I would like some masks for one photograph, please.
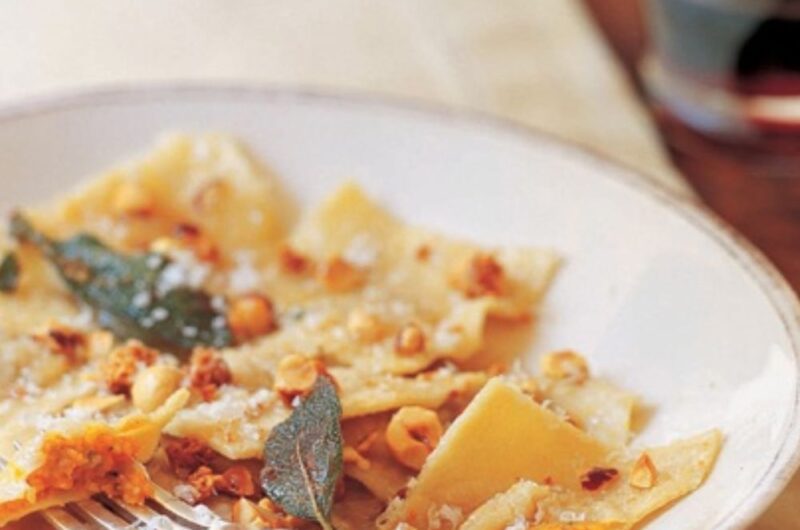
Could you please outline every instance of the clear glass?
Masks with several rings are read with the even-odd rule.
[[[800,134],[800,0],[648,0],[648,16],[651,31],[652,45],[642,64],[642,73],[651,96],[670,112],[691,126],[702,131],[729,136],[745,136],[763,133]]]

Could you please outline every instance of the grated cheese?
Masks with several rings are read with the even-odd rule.
[[[528,530],[528,524],[526,520],[523,516],[519,516],[511,525],[506,526],[505,530]]]
[[[582,522],[586,520],[586,514],[582,512],[566,511],[566,510],[559,513],[559,521],[568,523],[573,522]]]
[[[359,267],[368,267],[375,264],[380,250],[378,244],[367,234],[358,234],[353,238],[345,249],[342,255],[345,260]]]
[[[445,504],[437,507],[432,505],[428,512],[428,528],[431,530],[440,530],[453,529],[457,528],[464,519],[464,515],[461,508]]]
[[[162,295],[178,287],[185,287],[198,288],[202,286],[208,278],[211,272],[210,266],[198,261],[192,252],[184,250],[175,250],[170,252],[171,261],[162,271],[159,277],[157,288],[158,292]]]
[[[234,294],[242,294],[254,291],[258,289],[262,282],[261,276],[254,266],[254,258],[251,252],[240,251],[233,254],[233,260],[235,264],[235,268],[229,273],[229,289]]]

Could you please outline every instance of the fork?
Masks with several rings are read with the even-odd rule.
[[[243,526],[227,522],[207,508],[201,511],[184,503],[159,486],[155,486],[155,491],[150,503],[139,506],[132,506],[118,503],[105,496],[96,496],[91,499],[70,503],[63,507],[51,508],[44,511],[43,516],[48,523],[58,530],[111,530],[134,529],[171,530],[196,530],[213,528],[215,530],[240,530]]]

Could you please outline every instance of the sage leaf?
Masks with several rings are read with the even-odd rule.
[[[265,444],[264,457],[265,464],[261,472],[261,486],[264,493],[287,513],[304,519],[317,521],[325,530],[333,529],[330,520],[335,488],[342,471],[341,407],[334,384],[327,376],[322,375],[317,378],[310,394],[299,403],[288,419],[273,428]]]
[[[0,292],[7,293],[12,293],[17,289],[19,282],[20,267],[18,259],[15,253],[9,252],[4,257],[0,265]]]
[[[224,314],[216,310],[211,296],[204,291],[183,286],[175,286],[165,291],[159,287],[162,274],[170,262],[169,258],[158,253],[122,254],[106,246],[94,236],[83,234],[61,241],[51,239],[35,229],[27,219],[19,213],[14,213],[10,222],[11,235],[20,242],[35,245],[55,267],[70,291],[85,304],[95,310],[98,323],[122,339],[136,338],[151,346],[182,354],[199,345],[222,347],[230,345],[233,339]]]

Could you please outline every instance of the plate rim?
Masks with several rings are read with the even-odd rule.
[[[598,175],[623,186],[639,195],[654,199],[711,239],[749,276],[763,293],[778,316],[789,339],[795,363],[795,396],[785,436],[767,469],[751,488],[746,501],[725,514],[713,529],[744,528],[757,520],[783,491],[800,465],[800,298],[778,270],[755,245],[691,195],[681,193],[656,180],[645,171],[620,161],[592,146],[479,110],[421,99],[373,92],[273,83],[193,81],[121,82],[92,88],[65,89],[0,102],[0,124],[61,111],[107,103],[162,101],[190,95],[279,100],[373,107],[416,114],[419,119],[433,119],[463,126],[492,130],[527,142],[542,143],[568,150],[600,167]]]

